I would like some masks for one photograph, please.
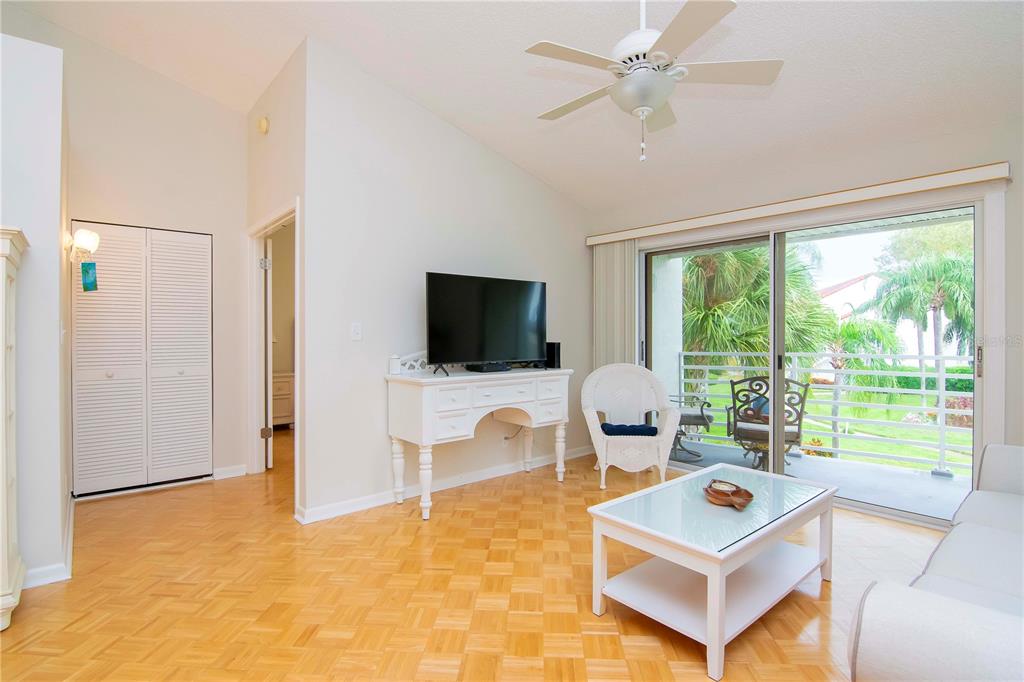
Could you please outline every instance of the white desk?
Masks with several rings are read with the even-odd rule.
[[[555,426],[556,477],[563,481],[565,452],[565,426],[568,420],[568,394],[571,369],[525,369],[494,373],[474,373],[460,368],[451,370],[451,377],[425,370],[385,376],[388,382],[388,421],[391,440],[395,499],[400,504],[404,499],[404,441],[416,444],[419,449],[422,518],[429,519],[431,503],[432,451],[434,445],[474,438],[477,423],[485,416],[493,413],[495,419],[523,427],[523,461],[525,470],[531,470],[533,427]]]

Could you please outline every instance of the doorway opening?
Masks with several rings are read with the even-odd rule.
[[[291,469],[293,475],[295,411],[295,223],[294,219],[263,238],[264,260],[261,265],[264,273],[264,314],[265,338],[269,337],[269,343],[265,344],[266,372],[269,382],[265,382],[266,402],[265,422],[272,431],[270,438],[266,439],[265,454],[265,466],[268,470],[277,467]]]
[[[303,234],[297,198],[294,205],[257,224],[249,233],[248,260],[249,267],[248,348],[249,400],[248,410],[249,454],[247,474],[267,473],[270,485],[290,490],[297,519],[301,522],[302,492],[302,411],[303,363],[302,359],[303,259]]]

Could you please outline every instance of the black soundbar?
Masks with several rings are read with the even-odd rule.
[[[499,372],[508,371],[511,369],[511,365],[507,362],[488,362],[486,363],[470,364],[464,365],[467,371],[487,373],[492,372]]]

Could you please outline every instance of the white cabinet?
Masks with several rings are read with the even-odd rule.
[[[275,372],[273,376],[272,389],[273,425],[294,424],[294,372]]]
[[[0,631],[9,626],[13,609],[18,605],[26,569],[20,555],[18,539],[17,509],[15,410],[15,299],[18,268],[21,256],[28,244],[20,230],[0,228],[0,280],[2,287],[0,294],[0,348],[4,349],[0,368],[0,449],[0,484],[2,491],[0,502],[0,585]]]
[[[100,234],[100,247],[90,259],[96,263],[97,289],[83,292],[80,265],[74,263],[72,326],[74,491],[76,495],[212,474],[212,371],[211,343],[212,241],[208,235],[74,221],[73,228],[84,227]]]

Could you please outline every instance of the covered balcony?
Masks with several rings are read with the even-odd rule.
[[[892,354],[792,353],[786,355],[786,377],[807,386],[806,399],[794,419],[799,428],[799,443],[791,446],[786,456],[786,474],[837,485],[841,498],[948,521],[971,488],[974,409],[974,383],[971,357]],[[711,420],[710,426],[683,426],[671,460],[685,467],[700,467],[722,462],[743,466],[757,466],[765,458],[730,434],[729,421],[735,422],[733,381],[769,374],[767,355],[755,353],[680,352],[673,398],[680,406],[703,411]]]

